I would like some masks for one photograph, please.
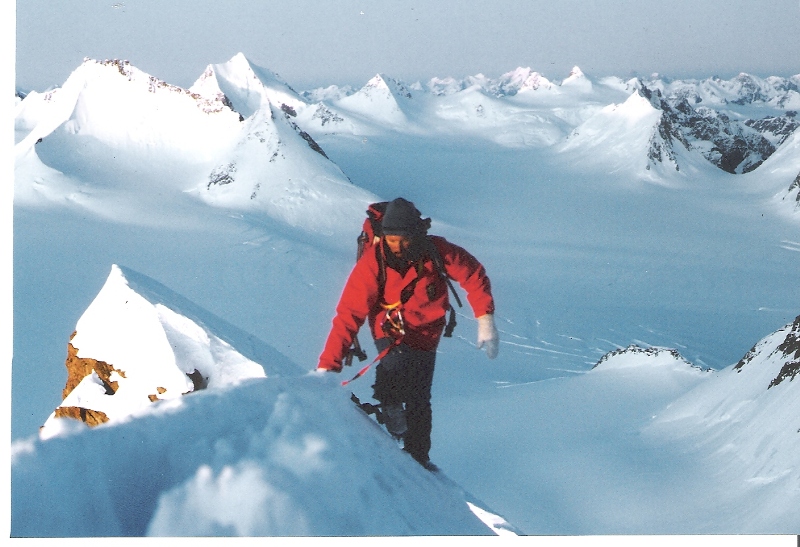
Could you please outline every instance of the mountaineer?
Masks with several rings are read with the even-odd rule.
[[[441,237],[428,235],[431,219],[423,219],[414,204],[400,197],[390,202],[371,204],[360,242],[359,258],[345,285],[317,368],[340,373],[354,342],[359,351],[356,335],[363,323],[367,320],[378,351],[373,397],[378,401],[383,422],[394,437],[403,440],[403,449],[427,469],[436,468],[429,462],[430,438],[432,426],[431,391],[437,347],[443,334],[449,336],[455,321],[455,313],[449,302],[448,285],[460,306],[460,301],[450,281],[455,280],[464,289],[478,323],[477,348],[484,348],[488,357],[494,360],[499,350],[499,339],[493,316],[495,308],[489,279],[482,264],[464,249]],[[445,318],[450,309],[450,325]],[[355,378],[367,371],[368,365]]]

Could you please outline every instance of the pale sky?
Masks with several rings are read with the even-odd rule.
[[[378,72],[409,82],[426,81],[435,76],[461,78],[479,73],[494,78],[519,66],[531,68],[558,82],[577,64],[589,77],[648,75],[654,72],[673,78],[732,77],[743,71],[759,76],[800,74],[800,0],[423,0],[21,0],[17,1],[16,84],[23,91],[60,85],[85,57],[126,59],[138,68],[172,84],[189,87],[208,64],[224,62],[240,51],[257,65],[273,70],[298,90],[333,84],[362,85]]]

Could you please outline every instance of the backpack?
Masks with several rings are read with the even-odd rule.
[[[369,205],[366,218],[363,223],[361,234],[357,237],[357,249],[356,260],[360,259],[366,251],[377,247],[383,239],[381,224],[388,202],[378,202]],[[446,282],[459,307],[463,306],[461,301],[446,271],[442,257],[431,240],[430,236],[426,236],[427,246],[425,254],[432,262],[436,271]],[[354,355],[361,361],[367,360],[367,354],[363,351],[356,335],[353,341],[353,345],[345,356],[345,366],[351,366]],[[443,335],[445,337],[452,337],[452,333],[456,325],[456,316],[454,308],[450,304],[449,309],[449,317]],[[376,252],[379,265],[379,287],[382,294],[386,278],[385,269],[385,261],[381,252]],[[413,290],[407,292],[406,301],[410,296]]]

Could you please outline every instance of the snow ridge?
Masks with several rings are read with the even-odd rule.
[[[18,537],[119,536],[206,536],[455,535],[516,534],[515,528],[440,472],[430,473],[402,451],[382,429],[355,406],[330,373],[304,373],[276,351],[233,328],[145,276],[115,265],[101,291],[79,320],[72,341],[83,360],[91,357],[114,364],[113,380],[104,384],[93,369],[66,397],[61,406],[103,412],[109,418],[89,431],[72,417],[52,415],[43,426],[39,440],[16,444],[13,450],[13,535]],[[247,346],[254,362],[213,332],[218,328],[229,335],[224,337]],[[46,523],[24,508],[35,507],[51,516]],[[63,492],[71,492],[71,503],[62,504]],[[91,466],[75,455],[91,455]],[[97,508],[87,517],[86,507]],[[56,479],[40,481],[42,474]]]
[[[700,367],[691,363],[682,356],[677,350],[669,348],[651,347],[644,348],[637,345],[631,345],[625,348],[612,351],[605,355],[593,366],[592,370],[607,370],[622,369],[632,367],[671,367],[677,370],[692,370],[707,373],[710,369]]]
[[[738,489],[739,485],[748,485],[747,489],[762,488],[786,502],[785,507],[794,507],[800,499],[800,471],[793,456],[800,448],[800,436],[797,424],[779,417],[797,415],[800,411],[800,383],[793,382],[800,366],[800,316],[794,322],[763,338],[736,364],[716,373],[708,381],[690,391],[667,407],[647,429],[648,433],[673,440],[682,439],[693,444],[694,448],[711,447],[708,465],[712,466],[726,479],[725,483],[739,492],[734,498],[727,496],[731,508],[737,507],[744,492]],[[754,508],[752,514],[736,516],[740,527],[752,531],[774,528],[795,518],[788,508],[767,516],[765,511]]]

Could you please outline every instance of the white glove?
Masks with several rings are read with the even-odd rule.
[[[477,318],[478,323],[477,340],[477,347],[480,349],[485,346],[486,350],[486,354],[489,359],[493,359],[497,356],[499,349],[499,337],[492,314],[486,314]]]

